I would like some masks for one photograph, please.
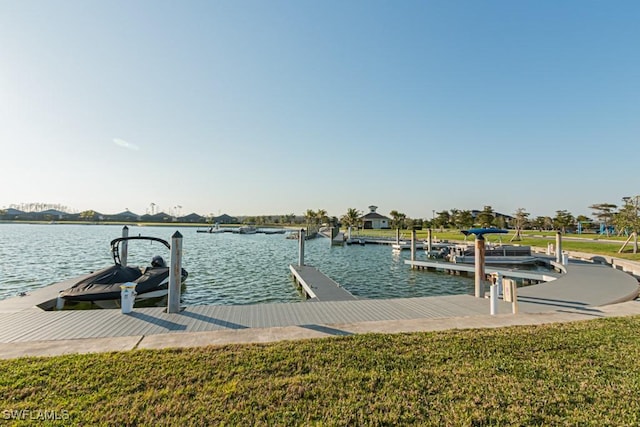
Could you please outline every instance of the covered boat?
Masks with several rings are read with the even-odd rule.
[[[495,264],[504,265],[513,264],[517,265],[536,264],[536,257],[532,255],[530,246],[508,245],[498,245],[496,246],[488,246],[485,250],[485,264]],[[448,261],[456,263],[460,263],[475,264],[475,247],[471,245],[455,245],[452,249],[448,256]]]
[[[138,299],[162,297],[168,293],[169,269],[161,256],[154,256],[149,267],[134,267],[121,264],[120,247],[121,243],[133,240],[143,240],[159,242],[170,249],[169,243],[161,238],[143,236],[119,237],[111,241],[111,249],[114,265],[103,269],[84,277],[70,287],[60,292],[59,297],[67,301],[88,301],[93,302],[111,300],[119,300],[121,293],[121,285],[131,282],[135,284],[135,291]],[[181,282],[185,281],[188,275],[187,270],[181,269]]]

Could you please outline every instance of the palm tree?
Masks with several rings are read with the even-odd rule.
[[[392,228],[400,229],[403,228],[406,217],[406,214],[399,212],[396,210],[391,210],[390,214],[392,218]]]
[[[305,212],[304,216],[306,221],[307,229],[311,223],[315,223],[316,222],[317,214],[316,212],[310,209],[309,209]]]
[[[341,222],[347,227],[351,226],[351,227],[359,225],[361,216],[362,216],[362,212],[354,208],[348,208],[346,214],[341,217]]]
[[[329,221],[329,218],[327,214],[327,211],[323,209],[318,209],[318,211],[316,213],[316,219],[317,223],[321,224],[330,222]]]

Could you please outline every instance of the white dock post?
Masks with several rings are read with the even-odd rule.
[[[411,261],[415,261],[416,259],[416,231],[417,230],[413,229],[411,235]],[[413,264],[412,263],[411,268],[411,269],[415,269],[415,265]]]
[[[182,251],[182,236],[177,230],[172,236],[171,249],[171,257],[169,273],[168,304],[167,309],[167,313],[176,313],[180,312],[181,276],[182,269],[181,265]]]
[[[128,242],[129,241],[126,240],[122,241],[120,257],[121,265],[126,267],[127,265],[128,253]],[[122,237],[125,238],[129,236],[129,230],[128,226],[125,225],[122,230]]]
[[[490,287],[490,313],[491,315],[495,315],[497,314],[498,302],[498,285],[496,284],[491,284]]]
[[[300,267],[304,266],[304,255],[305,235],[305,231],[304,229],[300,229],[299,236],[299,259],[298,264]]]
[[[348,241],[351,242],[352,236],[352,226],[349,226],[348,229]]]
[[[56,301],[56,310],[61,310],[64,308],[65,302],[64,298],[63,298],[59,295],[58,294]],[[63,291],[58,291],[61,292]]]
[[[479,298],[485,298],[485,287],[484,283],[485,279],[485,269],[484,265],[485,259],[485,240],[483,235],[476,235],[475,244],[475,296]]]
[[[561,263],[562,263],[562,234],[559,230],[556,234],[556,248],[555,252],[556,258],[556,262]]]
[[[514,314],[518,314],[517,290],[517,285],[515,280],[511,280],[511,285],[512,293],[511,291],[512,299],[512,313]]]

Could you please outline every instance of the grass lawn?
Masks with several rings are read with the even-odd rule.
[[[632,254],[632,243],[628,243],[624,253],[617,252],[628,237],[612,236],[608,237],[595,234],[572,234],[563,236],[562,244],[563,250],[583,252],[610,256],[632,260],[640,261],[640,253]],[[546,248],[548,243],[555,243],[555,232],[528,231],[522,232],[522,239],[519,241],[509,242],[516,231],[510,229],[508,234],[490,234],[485,236],[487,243],[495,243],[528,245],[535,247]],[[436,240],[447,240],[451,242],[464,241],[464,235],[458,230],[445,229],[444,231],[434,230],[432,236]],[[389,229],[385,230],[360,230],[358,234],[354,232],[353,236],[357,238],[360,234],[373,237],[383,237],[391,239],[395,239],[397,231]],[[421,240],[427,239],[427,230],[416,230],[416,239]],[[410,240],[411,236],[411,230],[401,230],[401,239]],[[474,242],[474,236],[469,236],[466,241],[471,244]]]
[[[56,411],[63,419],[49,423],[53,425],[369,425],[578,425],[583,426],[640,425],[640,341],[638,337],[640,317],[591,320],[567,324],[389,335],[373,334],[258,345],[239,345],[193,349],[127,352],[0,361],[0,422],[31,426],[34,421],[24,417],[20,421],[10,414],[36,414],[40,411]]]

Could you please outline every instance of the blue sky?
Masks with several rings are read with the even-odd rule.
[[[433,210],[493,208],[507,214],[524,207],[533,216],[554,214],[557,209],[591,216],[590,204],[606,202],[620,204],[622,197],[640,194],[638,171],[640,123],[640,2],[606,1],[190,1],[0,0],[0,162],[3,179],[0,192],[0,208],[27,202],[59,203],[78,211],[92,209],[111,214],[127,209],[143,215],[152,203],[167,212],[181,205],[180,213],[251,215],[302,213],[308,209],[323,209],[338,217],[352,207],[365,211],[373,203],[383,215],[394,209],[416,218],[429,218]]]

